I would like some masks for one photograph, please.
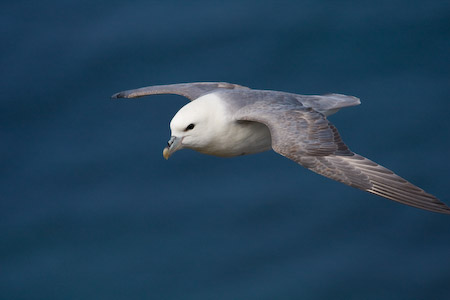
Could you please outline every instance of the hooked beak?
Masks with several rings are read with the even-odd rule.
[[[182,138],[172,136],[168,142],[168,146],[164,148],[163,152],[163,156],[167,161],[171,155],[175,152],[181,148],[182,144]]]

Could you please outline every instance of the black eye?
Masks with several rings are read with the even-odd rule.
[[[191,123],[192,124],[190,124],[186,127],[185,131],[192,130],[195,126],[195,125]]]

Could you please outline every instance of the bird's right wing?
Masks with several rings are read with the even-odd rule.
[[[112,98],[134,98],[141,97],[149,95],[164,94],[175,94],[183,96],[191,100],[192,101],[203,95],[211,92],[218,89],[249,89],[246,87],[235,84],[232,84],[224,82],[197,82],[195,83],[187,83],[164,85],[159,85],[151,86],[130,90],[120,92],[113,95],[112,94]]]

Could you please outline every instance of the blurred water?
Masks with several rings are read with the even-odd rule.
[[[262,89],[274,89],[306,94],[337,92],[361,97],[362,106],[345,109],[329,119],[336,124],[347,144],[354,150],[390,168],[446,202],[450,165],[447,159],[450,139],[448,114],[450,110],[450,5],[448,1],[291,1],[229,1],[225,2],[145,1],[7,1],[0,5],[0,24],[3,29],[0,61],[2,97],[0,104],[1,163],[0,176],[1,219],[0,293],[2,299],[427,299],[448,299],[450,295],[450,217],[403,206],[322,178],[272,152],[230,159],[210,157],[184,149],[167,162],[163,160],[161,151],[169,137],[168,121],[187,100],[177,96],[159,96],[127,101],[110,101],[111,93],[147,85],[197,81],[226,81]]]

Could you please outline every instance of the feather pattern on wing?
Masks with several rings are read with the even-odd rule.
[[[235,119],[260,122],[269,127],[272,139],[272,148],[280,154],[321,175],[359,189],[405,204],[419,208],[441,213],[450,214],[450,208],[435,197],[407,181],[386,168],[370,160],[352,152],[343,142],[335,126],[328,121],[324,115],[310,108],[294,107],[290,104],[263,102],[257,102],[242,108],[236,114]]]

